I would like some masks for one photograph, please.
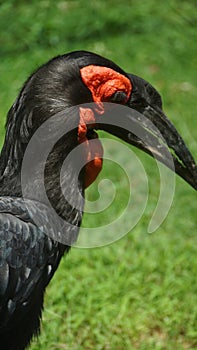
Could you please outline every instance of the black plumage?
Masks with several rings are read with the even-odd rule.
[[[63,254],[68,251],[70,247],[59,243],[51,238],[53,234],[48,235],[34,223],[22,195],[20,176],[23,157],[28,142],[35,131],[45,120],[55,113],[65,110],[68,106],[80,103],[84,97],[82,92],[73,103],[68,87],[78,83],[80,90],[79,72],[75,82],[73,81],[72,66],[67,69],[68,61],[63,57],[53,60],[41,68],[28,79],[14,104],[9,111],[6,126],[6,136],[0,159],[0,287],[0,340],[1,348],[5,350],[22,350],[28,345],[32,336],[38,334],[43,300],[44,291],[55,271]],[[58,175],[63,161],[66,155],[77,143],[77,135],[73,132],[58,142],[55,146],[48,158],[45,171],[45,182],[49,199],[59,215],[75,224],[77,233],[81,221],[83,204],[81,204],[81,210],[72,210],[68,202],[66,206],[61,192]],[[36,216],[47,214],[48,208],[44,211],[44,204],[37,204],[34,198],[30,198],[28,204],[35,212]],[[68,182],[68,191],[73,189],[73,184],[75,184],[74,167],[70,166],[64,180]],[[36,182],[32,183],[35,193],[39,186],[39,173]],[[81,192],[82,192],[82,181],[76,178]]]
[[[78,176],[75,170],[78,159],[71,159],[66,168],[62,179],[67,198],[74,198],[74,205],[65,199],[61,189],[60,178],[60,173],[62,165],[68,153],[78,145],[77,128],[80,116],[77,105],[94,101],[91,92],[81,79],[80,69],[90,65],[110,68],[124,76],[132,83],[133,91],[125,103],[126,92],[120,90],[112,94],[110,102],[123,103],[143,114],[147,109],[147,105],[161,111],[162,106],[160,96],[152,86],[142,79],[126,73],[114,63],[100,56],[88,52],[80,51],[57,57],[51,60],[33,73],[24,85],[18,97],[8,113],[5,140],[0,157],[0,322],[0,345],[3,350],[24,350],[30,342],[33,336],[39,334],[44,292],[46,287],[54,274],[63,255],[69,251],[71,245],[77,238],[78,233],[82,218],[84,201],[84,179],[85,173],[83,169]],[[37,129],[54,115],[56,116],[51,125],[52,134],[46,133],[46,145],[51,135],[67,124],[71,131],[60,138],[54,145],[47,158],[44,175],[46,193],[51,206],[61,218],[73,226],[58,227],[38,225],[39,220],[46,222],[49,218],[51,208],[39,197],[42,175],[39,170],[29,183],[29,196],[27,191],[24,199],[21,183],[21,169],[24,155],[28,144]],[[187,153],[181,164],[185,164],[181,174],[192,186],[196,187],[196,169],[191,154]],[[130,139],[115,127],[103,124],[99,126],[144,150],[146,146],[140,147],[136,138]],[[31,179],[31,173],[35,168],[39,168],[39,162],[32,157],[32,163],[28,175]],[[62,234],[68,244],[63,243],[58,238],[57,234]],[[180,147],[185,148],[184,144],[180,142]],[[73,128],[69,127],[73,121]]]

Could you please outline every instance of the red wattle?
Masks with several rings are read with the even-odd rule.
[[[102,168],[103,158],[102,160],[103,154],[103,148],[101,143],[98,138],[90,139],[90,140],[86,137],[87,129],[87,124],[92,126],[93,127],[95,123],[95,119],[94,114],[92,110],[88,108],[84,108],[80,107],[80,119],[78,129],[78,141],[84,148],[85,159],[86,163],[85,168],[85,177],[84,184],[85,188],[86,188],[92,184],[95,180],[100,172]]]

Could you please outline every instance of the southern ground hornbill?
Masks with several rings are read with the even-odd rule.
[[[102,129],[145,151],[170,167],[197,190],[197,170],[194,160],[177,131],[163,113],[160,95],[148,82],[134,75],[126,73],[111,61],[93,53],[82,51],[78,51],[54,58],[34,72],[25,83],[18,97],[8,113],[5,139],[0,158],[0,324],[0,347],[4,350],[23,350],[28,346],[33,336],[39,334],[44,291],[58,266],[61,258],[68,250],[77,237],[83,213],[84,189],[94,181],[102,166],[102,148],[95,130]],[[40,158],[35,156],[36,148],[29,153],[30,160],[28,176],[30,180],[25,189],[22,180],[23,161],[30,142],[35,134],[38,149],[41,142],[47,144],[60,129],[65,130],[54,144],[46,158],[44,173],[40,174]],[[71,157],[68,161],[60,180],[61,167],[71,151],[80,145],[81,158],[86,157],[86,164],[80,172],[76,171],[79,158]],[[50,222],[49,217],[53,215],[51,207],[62,220],[60,225],[39,225],[43,218],[45,223]],[[48,201],[43,200],[41,186],[43,177]],[[46,132],[41,140],[36,133],[45,124]],[[121,110],[116,108],[125,106],[127,112],[120,115]],[[173,168],[168,159],[168,153],[172,154]],[[50,128],[46,123],[51,120]],[[132,129],[127,131],[127,126]],[[122,124],[118,124],[119,119]]]

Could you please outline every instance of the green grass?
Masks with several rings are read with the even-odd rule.
[[[102,248],[90,249],[81,249],[73,248],[68,256],[63,259],[57,272],[46,292],[41,338],[33,343],[30,350],[46,349],[99,350],[181,350],[197,348],[197,284],[196,280],[197,262],[196,256],[197,237],[196,192],[180,179],[176,178],[176,191],[171,209],[165,221],[155,233],[147,235],[147,227],[158,199],[159,177],[154,161],[147,156],[137,152],[148,174],[150,194],[144,214],[136,227],[122,239],[111,245]],[[78,49],[91,50],[110,58],[123,68],[150,81],[162,94],[166,113],[183,136],[193,154],[197,154],[196,130],[197,92],[197,58],[196,5],[194,1],[169,0],[161,3],[155,0],[123,1],[93,1],[88,3],[79,1],[34,1],[30,2],[9,0],[0,5],[0,106],[0,136],[3,143],[5,116],[28,75],[40,65],[55,55]],[[119,169],[110,162],[106,162],[100,179],[108,177],[114,182],[117,193],[116,200],[103,214],[85,215],[83,226],[97,227],[102,222],[109,222],[121,213],[123,204],[127,202],[128,182]],[[88,199],[95,200],[98,196],[98,181],[87,191]]]

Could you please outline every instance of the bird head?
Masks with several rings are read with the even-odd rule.
[[[81,144],[86,156],[86,165],[84,169],[84,188],[88,187],[96,178],[102,167],[103,150],[96,131],[100,129],[105,131],[144,151],[164,164],[178,174],[195,189],[197,189],[197,167],[193,158],[183,140],[176,129],[163,112],[161,97],[154,87],[145,80],[134,75],[124,72],[121,68],[111,61],[93,53],[84,51],[77,51],[54,58],[37,70],[27,81],[8,115],[7,126],[8,137],[11,129],[20,140],[20,148],[24,151],[27,143],[35,131],[45,121],[59,112],[63,115],[63,123],[73,123],[73,131],[59,142],[56,151],[67,154],[70,146],[74,147]],[[12,142],[9,137],[8,143]],[[17,145],[13,151],[16,152]],[[58,124],[58,117],[55,123]]]

